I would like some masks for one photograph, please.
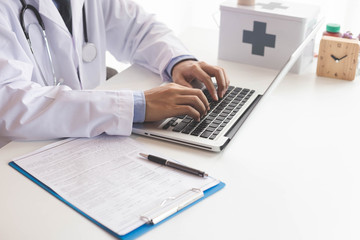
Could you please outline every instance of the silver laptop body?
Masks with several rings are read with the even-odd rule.
[[[272,81],[264,93],[260,94],[254,90],[238,87],[230,86],[226,96],[219,100],[218,104],[213,106],[206,116],[197,123],[187,116],[183,116],[172,118],[168,118],[159,122],[134,124],[132,132],[138,134],[162,140],[181,144],[206,150],[218,152],[225,148],[240,127],[260,100],[266,95],[274,89],[289,71],[310,41],[313,41],[315,35],[324,21],[320,21],[313,30],[294,52],[283,67]],[[234,104],[233,100],[225,100],[230,94],[232,99],[237,99]],[[212,114],[215,116],[212,120],[205,120]],[[222,110],[215,110],[221,103],[223,108]],[[217,120],[221,113],[224,120],[223,121]],[[230,105],[233,110],[228,110]],[[227,102],[222,104],[223,100]],[[245,93],[241,92],[245,89]],[[230,117],[227,117],[228,112]]]

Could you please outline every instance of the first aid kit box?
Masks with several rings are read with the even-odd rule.
[[[256,2],[254,6],[246,6],[238,5],[235,0],[223,2],[220,6],[221,17],[220,22],[219,47],[218,58],[227,60],[274,69],[280,69],[284,65],[291,55],[316,25],[320,11],[320,6],[294,2],[272,1],[261,0]],[[309,44],[293,67],[291,71],[295,73],[300,73],[313,61],[314,47],[314,39]]]

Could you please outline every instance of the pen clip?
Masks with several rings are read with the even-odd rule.
[[[203,190],[195,188],[193,188],[175,197],[169,197],[161,202],[158,206],[152,209],[141,216],[140,218],[149,224],[156,224],[160,222],[173,214],[177,212],[196,201],[204,196]]]

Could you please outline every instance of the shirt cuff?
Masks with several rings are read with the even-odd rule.
[[[172,71],[174,66],[179,63],[186,60],[192,60],[197,61],[197,60],[194,56],[190,55],[182,55],[175,57],[172,59],[170,61],[167,66],[165,70],[165,80],[170,81],[172,81]]]
[[[134,93],[133,91],[134,105],[134,111],[133,122],[136,123],[140,123],[145,121],[146,103],[144,92],[140,91],[135,91]]]

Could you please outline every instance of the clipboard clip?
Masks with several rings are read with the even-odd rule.
[[[161,204],[142,215],[141,216],[140,218],[145,221],[149,224],[156,224],[160,222],[168,217],[184,208],[204,196],[204,194],[202,190],[195,188],[193,188],[175,197],[169,197],[161,202]]]

